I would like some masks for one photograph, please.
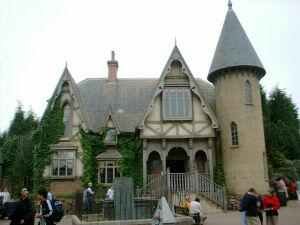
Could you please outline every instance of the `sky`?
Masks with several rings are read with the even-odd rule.
[[[139,77],[159,78],[165,64],[174,46],[175,37],[180,50],[194,76],[206,80],[207,75],[227,11],[227,0],[112,0],[108,1],[100,0],[0,0],[0,132],[6,131],[13,117],[19,101],[26,110],[32,109],[38,117],[42,116],[48,100],[51,96],[67,62],[69,70],[76,82],[89,78],[107,77],[107,63],[111,50],[115,51],[119,65],[118,78],[135,78]],[[300,21],[299,16],[300,0],[232,0],[233,8],[252,43],[267,72],[261,83],[268,93],[276,86],[286,90],[300,109],[300,91],[297,84],[300,80],[298,73],[300,45]]]

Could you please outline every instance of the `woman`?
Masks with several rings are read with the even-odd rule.
[[[40,225],[54,225],[54,223],[52,217],[53,210],[50,202],[47,198],[48,192],[45,190],[42,190],[38,191],[38,198],[40,201],[40,210],[39,214],[37,214],[36,218],[40,218]]]
[[[280,201],[276,194],[274,190],[270,190],[269,193],[269,195],[264,196],[263,200],[264,210],[266,213],[266,224],[269,225],[277,225],[278,223],[278,214],[279,216],[278,210],[280,207]]]

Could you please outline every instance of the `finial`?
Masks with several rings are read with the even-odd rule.
[[[232,4],[231,0],[229,0],[228,3],[228,8],[231,9],[232,9]]]
[[[175,46],[177,46],[177,42],[176,35],[174,40],[175,42]]]
[[[68,67],[68,63],[66,59],[65,64],[65,68],[67,68]]]
[[[113,51],[111,51],[111,61],[115,61],[115,52]]]

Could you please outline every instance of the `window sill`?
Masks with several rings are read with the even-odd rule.
[[[231,149],[235,149],[239,148],[239,145],[231,145],[230,147]]]
[[[74,176],[50,176],[49,179],[52,180],[74,180],[77,178]]]
[[[251,106],[255,106],[254,105],[253,103],[245,103],[245,105]]]

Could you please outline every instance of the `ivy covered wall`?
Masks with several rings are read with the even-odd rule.
[[[64,135],[63,111],[62,107],[60,105],[60,97],[54,98],[50,101],[38,128],[34,135],[34,141],[35,145],[33,153],[33,187],[35,191],[42,187],[47,186],[46,181],[43,176],[44,171],[47,165],[51,164],[51,158],[52,152],[50,148],[50,145],[57,143],[60,137]]]

